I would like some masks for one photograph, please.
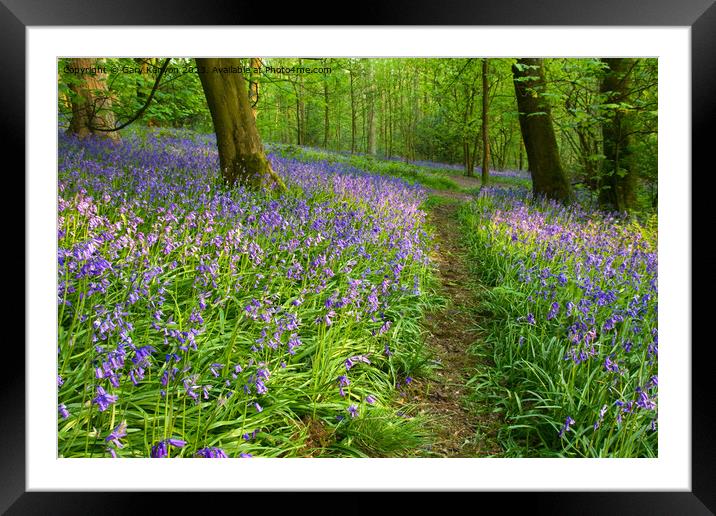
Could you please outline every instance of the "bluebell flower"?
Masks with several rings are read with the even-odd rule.
[[[566,432],[570,431],[570,426],[576,422],[569,416],[566,419],[564,424],[562,428],[558,433],[559,437],[563,437]]]
[[[161,441],[152,447],[151,454],[151,458],[163,458],[168,456],[169,446],[179,447],[180,448],[185,446],[186,442],[182,440],[170,438]]]
[[[93,399],[93,403],[98,405],[99,412],[106,410],[109,406],[117,401],[118,397],[117,395],[113,395],[107,394],[103,387],[99,386],[97,388],[97,397]]]
[[[124,419],[105,439],[107,442],[111,442],[113,444],[118,448],[122,448],[123,444],[118,440],[127,435],[126,428],[127,430],[127,423]]]
[[[559,303],[555,302],[551,304],[551,308],[547,316],[547,320],[551,320],[553,318],[558,314],[560,307]]]
[[[197,451],[196,454],[197,457],[206,458],[228,458],[227,454],[221,448],[215,447],[206,447]]]

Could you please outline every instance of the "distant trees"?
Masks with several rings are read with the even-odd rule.
[[[572,193],[569,181],[563,169],[552,123],[551,109],[545,94],[546,88],[542,60],[533,58],[518,59],[513,66],[514,84],[522,136],[527,153],[529,166],[532,176],[534,195],[541,195],[564,202],[571,200]]]
[[[575,189],[586,190],[604,209],[629,210],[657,206],[657,86],[658,68],[656,59],[609,58],[570,59],[446,58],[249,58],[242,63],[252,68],[251,74],[208,77],[194,72],[195,61],[183,58],[162,59],[146,58],[62,59],[58,63],[59,107],[64,127],[80,136],[95,133],[118,139],[117,129],[132,121],[139,113],[147,124],[163,126],[189,126],[222,134],[241,129],[234,151],[226,141],[222,143],[223,170],[228,183],[250,183],[235,157],[256,155],[260,140],[322,147],[328,149],[408,160],[427,160],[462,165],[466,175],[474,176],[476,167],[482,165],[481,183],[488,184],[490,170],[531,169],[535,192],[565,201]],[[239,124],[241,108],[238,103],[230,108],[235,121],[221,120],[226,97],[214,93],[226,88],[235,91],[242,79],[254,128]],[[156,77],[171,60],[171,75],[157,84]],[[69,70],[95,68],[98,73],[77,75]],[[228,80],[227,86],[213,82]]]

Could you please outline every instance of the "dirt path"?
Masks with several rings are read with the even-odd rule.
[[[496,416],[486,413],[485,407],[479,407],[468,399],[472,387],[466,387],[466,383],[474,374],[476,368],[489,367],[487,363],[481,363],[467,349],[481,338],[476,327],[479,321],[478,304],[475,294],[474,276],[468,271],[466,251],[460,244],[460,232],[456,215],[459,204],[472,198],[469,194],[439,191],[433,191],[446,202],[435,205],[430,213],[431,223],[436,229],[437,248],[433,258],[438,267],[437,272],[441,287],[440,295],[447,299],[447,305],[441,310],[427,314],[424,325],[428,345],[440,367],[436,370],[433,378],[416,381],[415,397],[423,413],[432,420],[433,431],[436,438],[431,450],[431,456],[446,457],[482,457],[500,454],[495,438],[499,422]]]

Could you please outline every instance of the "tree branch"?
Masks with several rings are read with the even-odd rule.
[[[124,123],[111,129],[95,127],[90,123],[89,128],[93,131],[112,132],[120,130],[129,125],[141,117],[150,105],[155,93],[156,93],[162,77],[171,59],[172,58],[166,58],[162,66],[151,91],[145,103],[134,116]],[[94,118],[90,116],[90,120]]]

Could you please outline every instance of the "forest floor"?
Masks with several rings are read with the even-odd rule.
[[[417,380],[411,392],[421,411],[428,416],[435,440],[431,449],[431,455],[441,457],[482,457],[499,455],[501,451],[496,439],[497,430],[500,426],[499,417],[484,406],[480,406],[470,399],[471,388],[466,383],[481,368],[488,368],[492,365],[468,351],[475,346],[480,347],[481,338],[479,328],[480,316],[479,291],[481,287],[469,270],[467,252],[462,245],[457,213],[460,204],[470,200],[472,196],[466,193],[433,190],[431,194],[441,199],[429,212],[430,221],[435,230],[436,248],[432,257],[436,264],[440,288],[438,294],[447,301],[442,309],[428,313],[424,323],[428,348],[439,365],[431,377]],[[460,181],[462,187],[479,186],[478,180],[464,177]]]

